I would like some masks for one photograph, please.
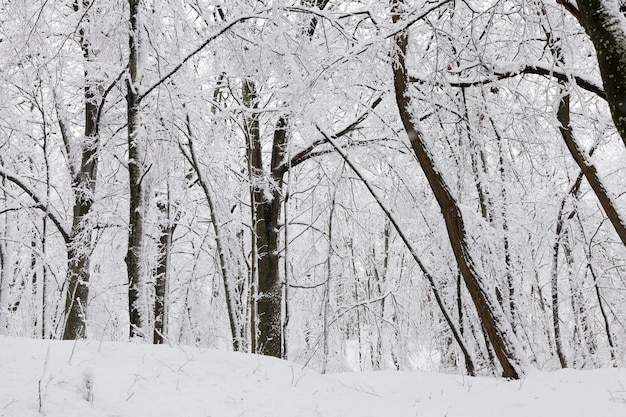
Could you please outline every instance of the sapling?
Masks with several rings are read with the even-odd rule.
[[[82,376],[83,374],[83,380],[82,393],[83,399],[93,404],[93,389],[95,380],[95,376],[92,367],[86,367],[83,371]]]
[[[49,360],[50,356],[50,344],[48,344],[41,377],[40,378],[38,382],[38,397],[39,407],[38,409],[39,413],[42,413],[43,399],[45,395],[43,392],[42,387],[42,382],[46,374]],[[52,378],[49,378],[48,383],[49,381]]]

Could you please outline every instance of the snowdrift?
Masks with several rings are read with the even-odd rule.
[[[557,417],[626,416],[626,369],[579,371],[536,372],[519,381],[414,372],[374,372],[322,375],[290,362],[254,355],[175,346],[88,341],[66,342],[0,337],[0,416],[23,417],[33,416],[84,417],[100,416],[165,417],[193,416],[204,417],[296,417],[301,416],[344,417],[465,416],[488,417],[546,416]]]

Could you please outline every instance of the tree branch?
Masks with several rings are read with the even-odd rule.
[[[265,18],[262,13],[271,9],[263,9],[259,14],[241,16],[233,20],[226,24],[216,32],[210,36],[200,45],[183,59],[163,77],[155,83],[144,92],[138,95],[137,99],[137,103],[139,103],[154,90],[172,77],[192,58],[199,53],[213,41],[237,24],[248,20]]]
[[[332,150],[317,151],[317,147],[328,142],[325,138],[321,138],[312,142],[308,147],[294,155],[289,163],[289,167],[293,167],[298,165],[315,156],[326,154],[332,152]],[[340,131],[330,136],[333,139],[337,139],[348,134],[356,129],[382,101],[382,96],[378,96],[371,104],[369,109],[361,114],[358,118]],[[286,170],[289,168],[283,164],[282,169]]]
[[[511,78],[521,75],[528,74],[538,75],[555,78],[560,81],[566,82],[573,80],[581,88],[592,93],[605,100],[606,100],[606,94],[603,87],[588,79],[581,76],[568,74],[563,71],[556,68],[538,63],[532,64],[521,64],[514,69],[504,70],[494,69],[492,75],[481,78],[472,79],[459,77],[455,78],[448,78],[443,82],[431,82],[425,79],[415,76],[410,76],[409,81],[415,83],[436,85],[441,87],[448,86],[463,88],[488,84],[499,80]]]
[[[100,121],[104,105],[105,105],[106,99],[108,95],[117,83],[126,73],[127,69],[126,67],[111,83],[106,89],[103,94],[98,106],[95,124],[95,134],[98,135],[100,128]]]
[[[562,5],[566,11],[570,13],[578,22],[580,24],[584,27],[583,23],[582,22],[582,17],[580,12],[575,4],[568,0],[556,0],[556,3]]]
[[[352,162],[347,155],[335,141],[321,130],[317,125],[317,129],[323,136],[325,141],[331,144],[331,145],[360,179],[392,225],[400,238],[427,280],[429,284],[439,308],[464,355],[465,360],[469,361],[468,368],[469,373],[473,376],[474,370],[474,366],[470,355],[461,336],[455,326],[436,285],[434,277],[426,267],[419,256],[417,251],[411,243],[396,219],[395,216],[379,196],[371,185],[360,171]]]
[[[29,187],[24,179],[17,175],[9,172],[4,167],[0,166],[0,176],[3,177],[13,183],[21,189],[36,203],[35,207],[43,211],[50,220],[51,220],[62,236],[66,244],[71,244],[71,239],[70,234],[64,227],[58,215],[48,209],[36,192]]]

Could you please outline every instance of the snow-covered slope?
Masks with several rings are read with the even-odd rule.
[[[43,415],[64,417],[119,416],[180,417],[184,416],[221,417],[237,416],[274,417],[320,416],[327,417],[477,416],[622,417],[626,416],[626,369],[583,371],[536,372],[519,381],[510,382],[488,378],[471,378],[455,375],[391,372],[320,375],[293,363],[259,356],[183,347],[160,346],[126,343],[74,342],[47,341],[0,337],[0,416],[22,417]]]

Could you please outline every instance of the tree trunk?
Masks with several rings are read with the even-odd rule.
[[[322,311],[323,325],[322,335],[323,353],[321,369],[321,373],[324,374],[327,372],[327,368],[329,356],[329,341],[330,289],[330,285],[333,272],[332,268],[333,246],[333,225],[336,202],[336,192],[337,188],[335,188],[331,199],[328,223],[328,250],[326,260],[326,277],[323,289]]]
[[[620,3],[616,0],[577,0],[577,4],[580,11],[579,21],[584,27],[596,49],[600,72],[613,120],[622,139],[626,146],[626,30],[626,18],[620,8]]]
[[[506,187],[502,186],[500,194],[501,200],[502,232],[503,245],[505,266],[506,270],[506,284],[508,291],[508,306],[512,328],[516,334],[517,308],[515,298],[515,284],[513,280],[511,252],[509,240],[508,215],[506,209],[508,200]],[[498,153],[498,171],[500,176],[501,184],[505,184],[506,175],[504,161],[503,140],[494,122],[490,117],[490,121],[496,137]]]
[[[172,237],[177,224],[171,220],[171,205],[169,199],[169,192],[168,190],[167,202],[161,202],[157,203],[161,215],[160,234],[157,246],[158,256],[155,272],[154,326],[153,339],[153,344],[162,344],[167,337],[168,314],[169,298],[168,300],[169,288],[169,273]]]
[[[558,268],[559,250],[561,242],[564,218],[563,217],[563,211],[565,203],[565,198],[562,202],[557,219],[556,232],[556,238],[553,247],[553,255],[551,275],[552,314],[556,353],[559,359],[560,364],[562,368],[567,368],[567,363],[562,344],[562,338],[560,326],[559,309],[558,273]]]
[[[244,131],[247,143],[248,174],[251,185],[251,202],[254,234],[253,239],[254,255],[256,255],[256,279],[252,278],[256,292],[251,294],[255,301],[251,319],[253,351],[270,356],[283,357],[286,352],[286,346],[284,342],[282,310],[284,299],[279,267],[280,257],[278,253],[279,233],[278,223],[283,205],[284,175],[290,167],[285,164],[285,151],[287,136],[288,119],[284,116],[279,117],[273,134],[272,152],[268,175],[263,163],[262,149],[259,124],[259,114],[255,111],[258,106],[258,98],[255,83],[251,80],[245,79],[242,86],[243,105],[253,110],[252,116],[246,118]],[[303,0],[303,4],[316,7],[322,10],[328,5],[328,0]],[[317,23],[317,18],[313,17],[306,33],[309,38],[313,36]],[[267,184],[267,177],[271,178],[271,183]],[[270,192],[266,193],[266,185]]]
[[[98,85],[93,82],[87,69],[85,69],[85,85],[84,89],[85,115],[84,144],[82,144],[81,161],[77,172],[71,172],[73,177],[72,186],[74,193],[74,201],[71,240],[67,246],[68,256],[68,268],[67,279],[68,283],[65,296],[65,325],[63,333],[63,340],[71,340],[85,337],[86,327],[86,310],[89,294],[90,265],[92,230],[88,217],[91,211],[96,185],[99,141],[98,124]],[[82,51],[86,66],[93,58],[89,41],[86,37],[84,26],[90,24],[87,16],[79,30]],[[82,1],[82,7],[86,9],[90,6],[90,1]],[[78,1],[74,5],[74,10],[78,12],[80,8]],[[65,144],[69,144],[69,138],[64,137]],[[61,126],[63,136],[68,135]]]
[[[129,20],[130,24],[129,43],[129,71],[126,96],[127,108],[127,128],[129,187],[130,191],[129,206],[129,223],[127,252],[125,260],[127,266],[128,286],[128,306],[130,326],[129,331],[129,337],[144,337],[143,318],[140,296],[142,292],[143,271],[142,264],[143,247],[142,243],[144,214],[142,181],[144,173],[143,156],[140,151],[141,147],[139,133],[139,111],[140,97],[138,92],[139,84],[139,33],[138,16],[139,0],[129,0]]]
[[[613,226],[624,246],[626,247],[626,223],[617,210],[614,199],[609,191],[604,184],[600,177],[596,168],[592,162],[589,154],[582,149],[575,139],[570,123],[569,103],[570,99],[569,93],[562,97],[560,102],[557,116],[560,123],[559,128],[562,137],[571,154],[584,175],[599,201],[609,220]]]
[[[602,315],[605,332],[609,348],[612,366],[617,368],[618,364],[616,354],[616,348],[615,344],[613,340],[612,333],[610,328],[610,324],[606,310],[604,306],[604,301],[600,291],[600,287],[599,285],[598,278],[592,265],[591,264],[591,258],[588,253],[587,263],[587,267],[589,270],[593,279],[594,283],[595,294],[597,298],[601,315]]]
[[[463,354],[467,371],[469,375],[474,376],[475,372],[475,366],[462,338],[452,320],[451,316],[447,311],[435,282],[434,278],[429,272],[421,261],[417,252],[406,236],[393,215],[376,193],[373,188],[352,162],[348,158],[342,149],[335,143],[334,139],[320,131],[324,136],[326,141],[328,141],[363,183],[384,213],[411,254],[414,260],[427,280],[435,298],[435,300],[454,338]],[[352,262],[354,263],[354,256],[351,256]],[[356,271],[354,264],[352,270]],[[355,271],[355,280],[357,275]]]
[[[257,346],[264,355],[282,357],[282,332],[281,328],[282,291],[279,272],[278,239],[278,217],[280,209],[274,206],[280,201],[265,201],[258,198],[262,191],[257,194],[256,210],[257,210],[255,230],[258,255],[258,284],[257,307],[259,333],[257,342]]]
[[[459,269],[502,368],[504,377],[518,379],[525,373],[529,364],[511,327],[498,303],[493,301],[485,282],[485,278],[480,276],[469,248],[462,214],[442,175],[438,170],[422,134],[412,117],[411,101],[408,91],[408,76],[405,59],[408,43],[408,35],[406,29],[395,36],[397,54],[393,68],[394,84],[397,103],[403,125],[408,136],[413,150],[428,181],[442,212],[449,238]],[[402,0],[393,0],[393,22],[398,23],[401,18]]]
[[[5,239],[0,239],[0,335],[5,335],[7,328],[7,323],[6,314],[7,306],[6,297],[8,281],[8,271],[7,252],[6,248]],[[2,231],[0,236],[4,236],[4,231]]]
[[[282,205],[283,177],[286,171],[284,163],[287,121],[284,117],[279,118],[274,133],[270,169],[271,184],[267,184],[263,159],[259,123],[259,115],[256,111],[258,100],[255,84],[249,80],[243,80],[242,90],[244,104],[254,112],[245,121],[245,133],[247,144],[248,174],[250,179],[253,216],[253,243],[257,259],[256,268],[257,275],[256,314],[256,323],[258,327],[258,333],[254,344],[255,352],[269,356],[282,357],[282,283],[280,278],[278,244],[279,240],[279,221]]]
[[[286,133],[286,120],[281,118],[278,123],[274,135],[273,149],[271,166],[273,183],[270,197],[266,194],[258,183],[254,192],[255,198],[256,219],[255,229],[256,239],[258,284],[257,308],[259,333],[257,343],[257,347],[261,349],[261,353],[269,356],[282,357],[282,284],[280,279],[278,246],[279,240],[279,222],[282,204],[282,187],[283,183],[282,172],[278,174],[278,168],[282,162]]]
[[[189,153],[184,155],[197,175],[198,182],[203,191],[209,207],[211,220],[213,227],[218,255],[219,264],[225,296],[228,317],[233,349],[237,352],[243,350],[244,343],[244,339],[241,306],[237,302],[234,296],[231,284],[232,269],[227,262],[226,243],[221,220],[220,222],[214,197],[209,184],[200,167],[196,153],[194,143],[194,138],[189,117],[187,117],[187,129]]]

